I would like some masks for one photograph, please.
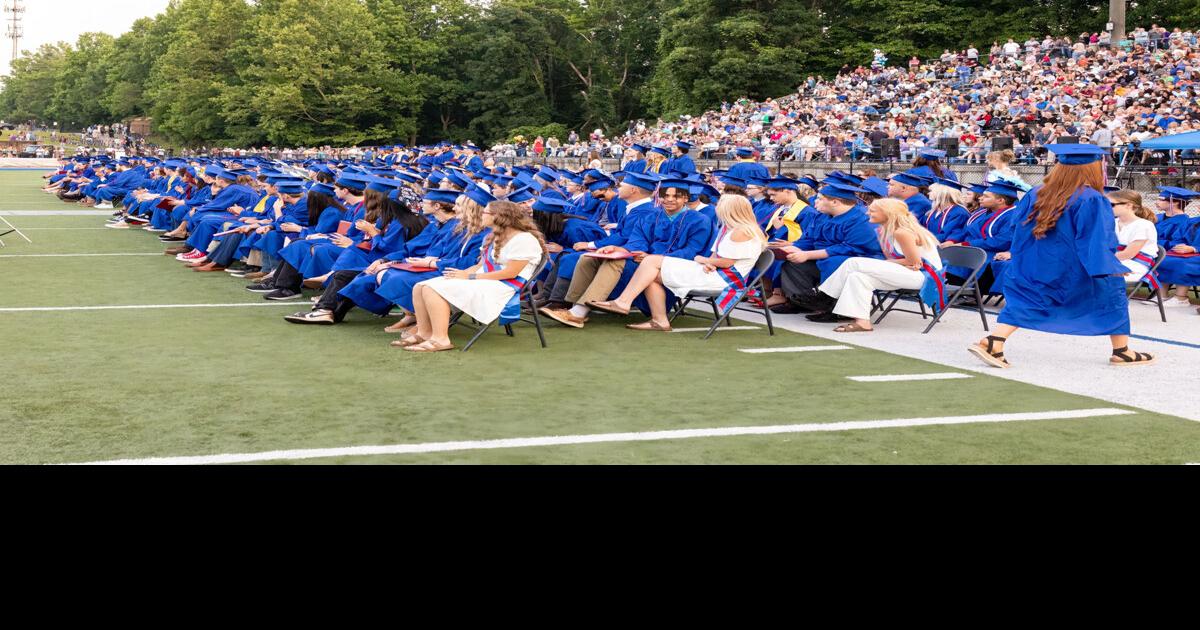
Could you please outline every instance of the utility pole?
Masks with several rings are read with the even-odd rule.
[[[1111,34],[1113,45],[1126,38],[1126,0],[1109,0],[1110,8],[1109,21],[1113,26]]]
[[[21,25],[23,14],[26,10],[23,4],[22,0],[11,0],[11,2],[6,2],[4,8],[5,13],[11,13],[11,17],[5,19],[9,22],[6,37],[12,40],[12,51],[10,61],[14,61],[18,56],[20,51],[19,44],[20,40],[23,35],[23,29]]]

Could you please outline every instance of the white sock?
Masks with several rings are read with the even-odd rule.
[[[585,318],[589,315],[591,308],[587,306],[581,305],[576,305],[571,308],[569,312],[574,316],[581,319]]]

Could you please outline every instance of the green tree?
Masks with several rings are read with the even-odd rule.
[[[10,75],[3,78],[3,91],[0,95],[0,118],[10,121],[22,122],[31,120],[48,123],[54,95],[71,47],[64,42],[54,44],[45,44],[32,53],[27,53],[12,61]],[[80,121],[62,120],[62,125],[74,125]]]

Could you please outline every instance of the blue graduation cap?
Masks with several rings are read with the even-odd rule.
[[[718,180],[727,186],[732,186],[744,189],[748,187],[749,183],[746,179],[728,175],[724,175],[718,176]]]
[[[707,196],[710,200],[715,201],[719,199],[722,194],[715,188],[708,184],[694,184],[690,187],[689,191],[693,201],[696,201],[702,195]]]
[[[738,147],[735,152],[736,156],[744,159],[753,157],[755,152],[754,148],[750,147]]]
[[[584,179],[582,175],[570,172],[571,171],[562,171],[562,177],[575,184],[579,185],[583,185]]]
[[[918,188],[922,188],[929,185],[929,181],[906,172],[895,175],[891,178],[891,181]]]
[[[432,186],[436,186],[440,184],[445,178],[444,174],[440,172],[432,172],[428,177],[428,181]]]
[[[317,193],[333,197],[335,196],[335,191],[333,187],[324,183],[315,183],[309,190],[310,193]]]
[[[456,202],[461,193],[455,191],[439,189],[426,189],[422,200],[440,203],[453,204]]]
[[[938,178],[931,183],[938,185],[945,186],[957,190],[962,190],[966,187],[959,182],[948,178]]]
[[[464,189],[468,187],[471,183],[469,179],[453,171],[448,171],[445,175],[445,179],[457,186]]]
[[[593,192],[608,189],[613,187],[615,183],[612,179],[605,177],[596,179],[587,186],[588,190]]]
[[[1107,154],[1106,150],[1098,146],[1081,144],[1051,144],[1044,147],[1057,156],[1059,163],[1066,165],[1081,165],[1090,164],[1099,161]]]
[[[651,150],[647,147],[638,143],[634,143],[629,147],[639,153],[644,154]]]
[[[496,200],[489,192],[474,184],[472,184],[462,193],[467,197],[481,206],[486,206]]]
[[[788,177],[783,177],[781,176],[772,178],[766,181],[766,188],[773,190],[788,190],[798,192],[799,181]]]
[[[602,171],[595,169],[586,169],[581,174],[584,179],[589,178],[596,179],[605,178],[606,176]]]
[[[666,157],[670,157],[670,151],[666,148],[657,146],[650,149],[650,152],[657,153]]]
[[[403,184],[400,180],[378,177],[372,177],[368,185],[367,190],[371,190],[386,193],[399,189]]]
[[[539,178],[549,183],[555,182],[560,176],[556,170],[548,166],[542,166],[534,175],[534,177]]]
[[[498,175],[493,178],[494,185],[502,187],[509,187],[515,178],[504,175]]]
[[[627,173],[623,183],[629,185],[649,191],[654,191],[661,179],[656,174],[650,173]]]
[[[922,158],[930,160],[940,160],[946,157],[946,151],[933,148],[922,148],[918,150],[917,155]]]
[[[276,185],[276,189],[280,194],[291,195],[300,195],[306,192],[302,183],[298,181],[290,181],[286,182],[282,182]]]
[[[1115,186],[1105,186],[1103,191],[1107,194],[1118,192],[1122,190],[1122,188]]]
[[[366,189],[370,182],[367,176],[349,171],[348,170],[343,172],[341,176],[336,181],[336,185],[344,188],[362,191]]]
[[[543,212],[551,214],[564,214],[576,207],[572,204],[564,200],[554,197],[541,196],[536,198],[532,208],[535,211]]]
[[[1013,199],[1018,199],[1023,191],[1019,187],[1012,183],[1005,181],[1000,180],[987,184],[986,191],[996,195],[999,195]]]
[[[395,176],[401,180],[410,183],[419,183],[423,178],[418,174],[406,171],[396,171]]]
[[[888,197],[888,183],[878,177],[872,176],[864,180],[859,186],[870,194],[883,198]]]
[[[513,191],[506,196],[505,200],[514,203],[523,203],[536,198],[536,195],[533,190],[527,187],[523,187]]]
[[[1158,186],[1160,193],[1160,197],[1164,199],[1181,201],[1185,203],[1200,197],[1200,193],[1182,188],[1166,186]]]
[[[986,184],[981,183],[979,184],[974,184],[969,186],[970,191],[977,195],[981,195],[986,192],[987,188]]]
[[[834,183],[826,186],[820,189],[819,194],[826,197],[841,199],[854,202],[858,201],[857,193],[865,192],[863,189],[845,184],[838,184]]]
[[[667,188],[689,191],[690,195],[690,188],[694,183],[682,177],[671,177],[663,179],[659,182],[660,189],[669,189]]]
[[[680,140],[676,142],[674,146],[680,149],[685,152],[690,151],[695,146],[688,142]]]

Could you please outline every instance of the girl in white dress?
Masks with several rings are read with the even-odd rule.
[[[869,332],[873,330],[870,319],[873,292],[877,290],[922,289],[928,276],[923,270],[926,263],[939,274],[943,269],[938,247],[938,239],[920,224],[904,202],[892,199],[880,199],[869,205],[870,222],[879,225],[880,243],[887,260],[857,257],[846,260],[820,287],[820,291],[838,300],[832,313],[846,317],[853,318],[855,322],[837,327],[834,332]]]
[[[615,301],[593,302],[589,306],[617,314],[628,314],[638,296],[644,293],[651,310],[651,319],[644,323],[626,325],[634,330],[667,332],[671,330],[667,312],[666,289],[681,297],[694,290],[721,291],[744,281],[767,245],[768,238],[758,224],[749,200],[742,195],[722,195],[715,210],[720,228],[710,256],[697,256],[691,260],[656,255],[648,256],[642,261],[622,294]]]
[[[486,324],[496,321],[529,281],[547,252],[545,243],[525,206],[506,201],[493,201],[483,211],[483,226],[492,230],[483,245],[480,264],[466,270],[448,269],[443,276],[416,284],[413,295],[417,324],[415,331],[406,336],[401,342],[406,350],[417,352],[440,352],[454,349],[448,334],[452,306],[480,322]]]
[[[1144,206],[1140,194],[1132,190],[1119,190],[1108,195],[1116,218],[1116,229],[1121,250],[1117,254],[1118,260],[1131,271],[1124,277],[1127,283],[1139,282],[1150,271],[1158,254],[1158,239],[1154,213]],[[1155,289],[1159,289],[1156,278],[1153,283]]]

